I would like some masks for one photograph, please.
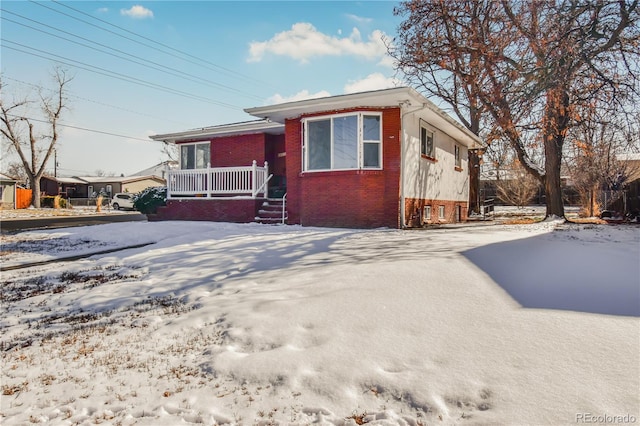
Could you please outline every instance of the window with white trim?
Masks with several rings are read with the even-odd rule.
[[[181,169],[202,169],[207,167],[210,162],[210,142],[200,142],[202,143],[180,144],[180,159]]]
[[[445,206],[441,205],[439,207],[439,218],[440,220],[444,220],[445,218]]]
[[[382,169],[382,114],[375,113],[357,113],[341,114],[328,117],[315,117],[304,120],[305,135],[303,149],[303,171],[317,171],[363,169]]]
[[[424,121],[420,120],[420,135],[421,151],[421,155],[426,156],[431,158],[435,158],[434,139],[434,132],[427,128]]]
[[[431,207],[430,205],[428,206],[424,206],[423,219],[424,220],[431,220]]]
[[[457,144],[455,144],[454,147],[455,167],[461,168],[461,163],[460,146]]]

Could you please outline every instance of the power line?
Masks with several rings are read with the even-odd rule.
[[[73,33],[56,28],[41,22],[1,8],[2,12],[11,14],[23,19],[54,30],[105,48],[120,53],[129,57],[128,58],[70,39],[41,29],[4,17],[1,19],[42,33],[54,37],[109,55],[152,69],[177,77],[190,81],[238,93],[254,99],[261,100],[259,96],[204,78],[149,60],[139,61],[140,57],[129,53],[86,38]]]
[[[74,16],[44,5],[40,2],[29,0],[32,3],[86,24],[128,40],[171,56],[182,60],[211,70],[216,72],[220,72],[234,78],[241,78],[250,82],[265,85],[273,86],[266,82],[245,75],[241,73],[221,66],[209,61],[179,50],[165,44],[126,29],[91,15],[65,4],[52,0],[53,3],[103,23],[140,38],[146,40],[187,57],[181,57],[162,49],[110,30]],[[196,61],[188,59],[193,57]]]
[[[178,121],[141,112],[102,102],[96,100],[83,97],[76,95],[71,92],[66,92],[68,96],[77,99],[86,101],[126,112],[148,117],[167,122],[167,121],[187,126],[191,126],[192,124],[184,122]],[[2,78],[33,87],[40,90],[45,90],[52,91],[54,90],[39,85],[27,82],[6,76],[3,76]]]
[[[55,124],[62,127],[72,128],[78,130],[107,135],[117,137],[128,139],[141,141],[145,142],[149,142],[152,140],[139,138],[137,137],[119,134],[98,130],[94,129],[90,129],[82,127],[65,124],[59,123]],[[21,118],[37,122],[46,123],[50,123],[49,121],[30,117],[8,114],[9,116],[17,118]]]
[[[29,46],[9,40],[4,39],[4,43],[9,43],[41,53],[37,54],[9,46],[3,46],[9,49],[45,59],[49,60],[53,60],[62,64],[107,76],[161,91],[178,95],[203,102],[212,104],[232,109],[242,110],[241,107],[223,102],[217,101],[200,96],[185,92],[169,87],[139,79],[134,77],[92,65],[48,52]],[[63,60],[50,58],[50,57],[60,58]],[[49,57],[41,55],[49,55]]]

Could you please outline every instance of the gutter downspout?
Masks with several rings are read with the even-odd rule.
[[[400,204],[401,226],[402,230],[407,228],[405,210],[405,196],[404,179],[405,169],[404,165],[405,159],[405,144],[406,140],[405,135],[405,129],[404,120],[406,116],[426,108],[428,104],[424,103],[419,107],[402,113],[401,118],[401,133],[400,137],[401,147],[400,181]],[[406,105],[410,105],[410,100],[398,103],[401,109]]]

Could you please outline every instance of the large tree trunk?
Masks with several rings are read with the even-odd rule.
[[[468,152],[469,176],[469,213],[480,214],[479,189],[480,190],[480,149],[470,149]]]
[[[32,192],[32,198],[31,205],[35,208],[40,208],[41,206],[40,200],[41,200],[40,177],[30,177],[30,179],[29,179]]]
[[[546,98],[547,105],[546,105],[544,133],[545,165],[545,175],[544,184],[546,200],[546,217],[553,217],[564,218],[564,210],[561,181],[561,167],[564,141],[569,127],[570,120],[569,116],[570,106],[568,91],[564,87],[560,86],[548,90]]]
[[[555,139],[551,139],[551,143],[552,147],[545,146],[546,152],[544,188],[545,189],[546,203],[546,217],[555,216],[559,218],[564,218],[564,209],[561,185],[560,167],[561,159],[561,154],[557,152]]]

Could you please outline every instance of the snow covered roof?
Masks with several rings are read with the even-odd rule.
[[[132,176],[156,176],[160,177],[164,176],[164,174],[167,168],[171,169],[175,169],[179,167],[178,161],[164,161],[160,163],[146,169],[140,171],[131,175]]]
[[[89,183],[81,178],[75,177],[60,177],[46,176],[46,178],[60,183],[71,184],[84,184]]]
[[[640,161],[640,153],[618,153],[620,154],[616,154],[616,158],[620,161]]]
[[[3,173],[0,173],[0,180],[4,181],[8,181],[17,182],[19,181],[15,178],[10,176]]]

